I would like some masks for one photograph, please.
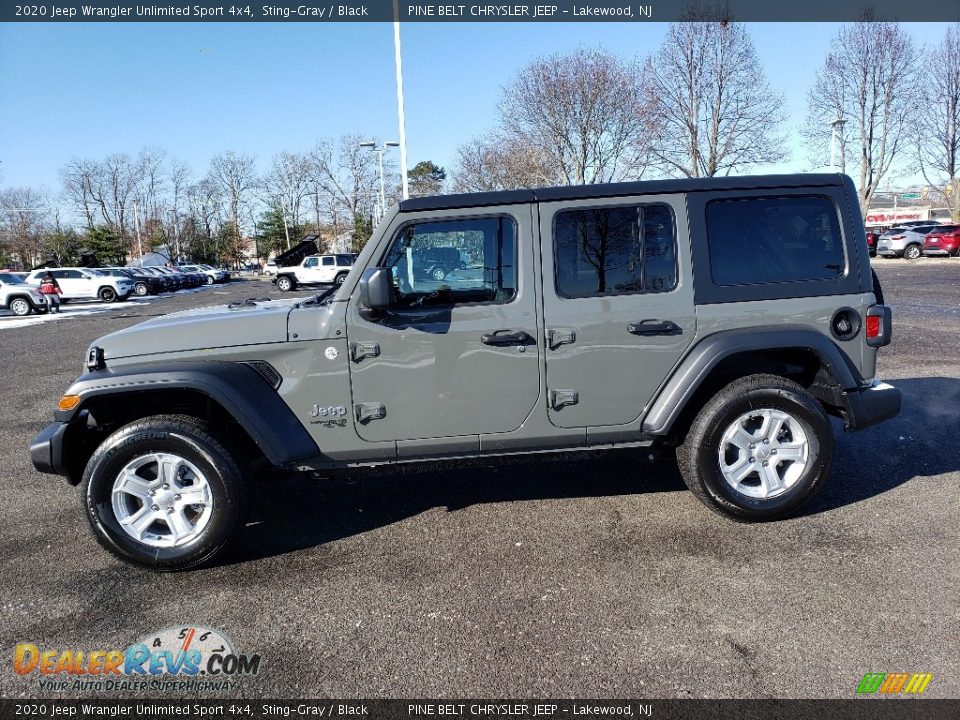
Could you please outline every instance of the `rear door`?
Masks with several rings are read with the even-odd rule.
[[[540,204],[548,414],[552,424],[563,428],[624,425],[636,421],[693,339],[696,329],[684,195],[659,195],[644,197],[549,202]]]

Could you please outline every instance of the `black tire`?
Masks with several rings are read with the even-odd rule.
[[[334,284],[338,286],[342,285],[345,280],[347,276],[347,273],[339,273],[334,280]]]
[[[98,296],[100,300],[106,303],[110,303],[115,302],[118,298],[116,291],[111,287],[101,287],[98,292]]]
[[[709,400],[699,411],[677,451],[679,469],[688,488],[710,509],[738,521],[769,521],[789,516],[813,498],[828,476],[832,460],[834,442],[830,421],[818,401],[796,383],[779,376],[759,374],[744,377],[730,383]],[[736,490],[726,481],[721,470],[719,453],[724,432],[743,415],[768,408],[785,413],[800,426],[807,438],[807,464],[794,482],[779,494],[766,498],[751,497]]]
[[[32,304],[25,298],[17,297],[10,300],[8,307],[13,314],[19,316],[28,316],[32,311]]]
[[[443,281],[446,276],[446,271],[441,267],[436,267],[430,270],[430,274],[431,278],[435,281]]]
[[[87,515],[97,539],[104,548],[125,561],[162,571],[186,570],[210,563],[224,551],[241,525],[245,503],[243,478],[236,463],[220,441],[208,431],[204,422],[190,416],[158,415],[136,421],[117,430],[98,447],[88,462],[81,482],[82,494]],[[211,492],[212,501],[209,519],[198,535],[182,546],[162,547],[147,544],[134,538],[121,527],[112,505],[113,483],[122,469],[137,458],[154,452],[173,453],[193,464],[203,473]]]
[[[212,285],[216,282],[213,276],[207,275],[205,280],[205,284],[208,285]]]
[[[287,275],[279,275],[276,281],[277,289],[282,292],[286,292],[294,290],[296,287],[296,281],[291,277]]]
[[[136,282],[134,288],[134,293],[139,297],[145,296],[149,294],[149,289],[146,283],[140,282]]]
[[[922,253],[921,246],[915,244],[911,244],[905,248],[903,256],[906,259],[911,260],[915,260],[921,257]]]

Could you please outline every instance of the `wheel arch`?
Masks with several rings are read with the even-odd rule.
[[[863,383],[860,374],[847,357],[830,339],[818,331],[800,326],[771,326],[767,327],[722,331],[708,336],[693,346],[659,391],[644,418],[643,431],[648,435],[661,436],[682,433],[698,410],[716,391],[736,378],[751,374],[768,373],[793,379],[808,390],[833,414],[839,414],[839,396],[842,391],[857,387]]]
[[[56,420],[67,424],[61,455],[70,481],[76,484],[90,455],[109,433],[119,427],[144,417],[161,414],[190,415],[204,420],[243,453],[247,462],[264,459],[271,465],[282,466],[321,454],[316,444],[271,384],[252,365],[236,362],[210,361],[151,366],[130,366],[115,371],[107,370],[92,372],[80,377],[64,394],[80,396],[80,403],[71,411],[55,410]]]

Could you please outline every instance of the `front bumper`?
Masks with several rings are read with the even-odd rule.
[[[861,430],[879,423],[897,415],[901,408],[902,395],[898,389],[882,381],[875,380],[869,386],[845,391],[841,394],[841,399],[846,430],[852,432]]]
[[[56,422],[45,427],[31,442],[30,449],[31,461],[38,472],[68,476],[68,472],[64,464],[63,451],[64,437],[70,423]]]

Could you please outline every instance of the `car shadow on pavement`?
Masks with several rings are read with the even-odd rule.
[[[352,471],[347,477],[313,480],[283,475],[257,484],[253,512],[238,551],[224,562],[243,562],[282,554],[353,536],[401,521],[440,506],[452,512],[478,504],[615,496],[686,490],[670,451],[663,453],[660,462],[650,463],[642,450],[596,452],[524,457],[503,462],[490,460],[459,464],[444,461]]]
[[[915,480],[960,470],[960,444],[957,433],[960,428],[960,379],[944,377],[925,377],[889,381],[902,391],[902,407],[899,415],[883,423],[856,433],[846,433],[839,422],[835,424],[836,448],[831,476],[823,490],[803,514],[808,516],[863,501]]]
[[[256,484],[252,514],[239,547],[225,563],[246,562],[317,546],[399,522],[434,508],[445,507],[451,512],[478,504],[599,497],[686,491],[671,451],[663,449],[655,463],[648,462],[644,451],[633,450],[529,456],[502,462],[490,460],[465,464],[441,462],[363,469],[337,479],[307,480],[301,476],[281,475]],[[904,393],[901,413],[893,419],[857,433],[845,433],[838,421],[835,425],[836,450],[831,475],[821,493],[799,517],[815,515],[864,501],[921,477],[960,471],[956,437],[960,416],[960,379],[935,377],[891,381]]]

